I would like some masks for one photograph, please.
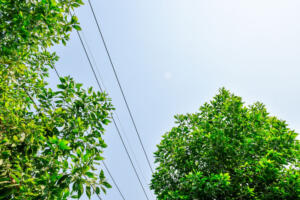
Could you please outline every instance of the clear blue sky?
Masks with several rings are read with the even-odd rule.
[[[164,133],[174,126],[173,115],[180,113],[195,112],[206,101],[212,98],[220,87],[224,86],[243,98],[247,105],[259,100],[265,104],[271,114],[287,121],[291,128],[300,132],[299,104],[300,100],[300,11],[300,0],[226,0],[211,0],[207,1],[195,0],[92,0],[112,57],[141,135],[152,162],[154,161],[152,154]],[[124,103],[111,69],[89,8],[87,4],[81,8],[77,12],[84,34],[90,47],[109,94],[116,108],[126,134],[139,163],[143,176],[142,181],[147,189],[150,181],[151,173],[144,158]],[[127,200],[141,200],[145,199],[132,170],[117,134],[113,126],[109,126],[104,137],[109,146],[105,151],[106,161]],[[77,36],[73,33],[67,46],[58,46],[54,48],[61,58],[56,67],[62,75],[70,75],[86,86],[97,86]],[[121,199],[114,187],[102,199],[109,200],[117,200]],[[57,83],[57,79],[52,72],[50,80],[51,85]]]

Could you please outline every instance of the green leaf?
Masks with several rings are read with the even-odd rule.
[[[81,31],[81,27],[77,25],[73,25],[73,29],[74,27],[77,31]]]
[[[94,174],[91,172],[86,172],[85,175],[86,175],[90,178],[95,178]]]
[[[89,199],[91,198],[91,187],[90,186],[86,186],[86,194]]]
[[[99,177],[102,182],[105,178],[104,172],[105,171],[101,170],[99,176]]]
[[[101,186],[101,190],[106,194],[106,188],[102,187]]]
[[[56,86],[60,89],[66,89],[67,87],[67,86],[62,84],[59,84]]]
[[[83,186],[82,182],[79,182],[78,193],[78,198],[80,198],[82,196],[83,192]]]
[[[108,125],[111,121],[107,119],[103,119],[105,120],[102,120],[102,123],[106,125]]]
[[[80,198],[79,195],[72,195],[71,198],[75,199],[79,199]]]
[[[71,23],[70,21],[71,24],[77,23],[78,19],[77,17],[73,15],[71,19]]]
[[[75,87],[78,89],[80,89],[81,88],[83,84],[81,84],[77,83]]]
[[[65,160],[63,162],[63,166],[66,170],[68,167],[68,162],[69,161]]]
[[[108,182],[104,181],[103,184],[106,188],[112,188],[112,187]]]
[[[64,175],[58,180],[58,184],[60,184],[64,182],[69,176],[70,175],[66,174]]]
[[[92,92],[93,88],[91,87],[89,87],[88,92],[90,95]]]
[[[55,136],[49,137],[49,139],[50,143],[55,144],[58,142],[58,138],[54,135]]]
[[[100,194],[100,188],[98,187],[96,187],[96,194]]]
[[[72,148],[68,146],[68,144],[69,142],[65,140],[60,140],[58,144],[59,148],[62,150],[69,150]]]
[[[63,39],[61,40],[64,46],[66,46],[66,42],[65,39]]]

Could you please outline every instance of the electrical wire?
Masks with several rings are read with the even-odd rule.
[[[124,138],[125,136],[125,141],[127,142],[130,151],[133,156],[135,162],[137,166],[137,167],[141,173],[141,175],[144,181],[147,182],[147,181],[143,173],[143,170],[142,170],[137,158],[137,157],[135,154],[129,139],[128,138],[124,128],[123,127],[120,119],[117,112],[113,111],[115,118],[119,125],[121,133],[123,133]],[[85,44],[86,44],[87,51],[90,53],[91,59],[93,61],[97,74],[99,77],[100,82],[103,87],[104,91],[108,91],[105,86],[103,79],[98,69],[99,68],[91,50],[87,42],[85,35],[83,31],[81,31],[81,35]],[[151,196],[153,196],[152,194],[151,192]],[[154,196],[153,199],[155,199]]]
[[[129,146],[129,151],[133,156],[133,160],[134,160],[137,167],[144,182],[148,182],[144,175],[143,171],[136,156],[129,139],[128,138],[125,130],[123,127],[120,119],[117,112],[113,111],[112,111],[115,118],[118,123],[117,124],[120,129],[120,132],[123,133],[123,137],[125,138],[125,144],[127,141],[128,148]],[[101,85],[103,86],[103,90],[106,91],[108,91],[105,85],[102,77],[101,74],[98,69],[99,67],[87,42],[85,35],[83,31],[81,31],[81,35],[84,42],[86,46],[87,52],[90,54],[92,63],[93,63],[100,81]],[[150,193],[153,199],[155,199],[155,198],[151,192]]]
[[[144,188],[139,176],[131,158],[127,148],[124,142],[123,137],[122,137],[118,127],[112,114],[111,115],[112,119],[115,126],[118,134],[121,140],[123,146],[129,159],[133,169],[137,177],[137,178],[147,200],[149,200],[148,196]],[[81,36],[78,30],[76,30],[78,36],[80,40],[82,46],[84,50],[86,56],[88,60],[90,68],[92,69],[93,73],[98,85],[101,92],[103,92],[102,88],[99,81],[94,69],[93,65],[92,65],[91,61],[87,52],[87,50],[84,44]]]
[[[106,52],[109,59],[110,64],[112,68],[119,87],[122,94],[122,96],[129,114],[134,127],[135,131],[137,134],[140,145],[142,146],[143,152],[145,156],[150,169],[153,174],[153,169],[151,165],[150,161],[147,154],[143,143],[139,132],[136,125],[134,118],[126,98],[124,91],[122,87],[117,73],[114,65],[110,54],[107,46],[103,35],[98,21],[94,11],[94,9],[90,1],[91,0],[88,0],[93,16],[95,21],[102,41]]]
[[[125,198],[117,184],[109,170],[104,161],[102,161],[103,164],[105,168],[113,182],[120,194],[123,200],[125,200]]]
[[[53,66],[54,69],[56,74],[58,77],[59,79],[60,77],[60,76],[55,66]]]

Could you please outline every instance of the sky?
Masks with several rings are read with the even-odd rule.
[[[226,0],[153,0],[149,1],[141,0],[91,0],[126,96],[134,118],[148,154],[153,165],[154,160],[153,153],[163,134],[175,126],[173,115],[196,112],[203,103],[210,100],[217,92],[219,88],[224,86],[235,94],[242,97],[246,105],[259,101],[264,103],[271,114],[281,119],[286,120],[290,127],[300,133],[300,120],[299,116],[300,108],[300,28],[300,0]],[[130,153],[136,155],[134,161],[150,199],[155,199],[149,188],[151,173],[139,144],[107,56],[100,38],[87,1],[85,5],[76,10],[86,41],[94,58],[94,64],[102,77],[108,93],[111,98],[121,122],[123,136],[127,138],[126,144],[130,143]],[[126,199],[131,200],[141,200],[145,198],[136,178],[114,127],[109,125],[104,137],[108,147],[104,153],[108,167],[118,184]],[[70,75],[87,87],[91,86],[98,89],[77,35],[73,32],[70,40],[66,46],[59,45],[52,48],[61,57],[56,66],[61,75]],[[121,200],[116,188],[108,190],[107,194],[101,196],[106,200]],[[57,78],[51,70],[50,85],[57,84]]]

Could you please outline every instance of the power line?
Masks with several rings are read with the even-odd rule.
[[[149,159],[147,154],[143,143],[141,139],[140,134],[138,130],[134,119],[130,108],[128,103],[124,92],[122,87],[118,76],[114,65],[111,57],[107,46],[103,35],[98,21],[95,14],[93,7],[90,1],[91,0],[88,0],[93,16],[95,21],[102,41],[106,52],[109,59],[110,64],[112,68],[119,87],[123,98],[130,116],[132,122],[134,126],[135,131],[137,134],[140,145],[141,145],[145,156],[151,171],[153,174],[153,170]]]
[[[141,172],[143,171],[138,160],[136,155],[135,154],[129,139],[127,136],[126,132],[117,114],[116,116],[115,114],[116,120],[119,124],[120,129],[124,136],[125,140],[127,143],[129,147],[129,150],[132,152],[134,160],[136,163],[137,167],[139,170]],[[142,177],[144,181],[147,182],[147,179],[145,177],[143,173],[142,172],[141,174]],[[118,113],[113,113],[116,114]]]
[[[123,137],[122,137],[118,127],[112,114],[111,115],[112,119],[115,126],[118,134],[121,140],[123,146],[129,159],[132,166],[140,184],[147,199],[149,200],[149,199],[145,190],[142,184],[139,176],[131,158],[127,148],[124,142]],[[82,45],[85,52],[86,57],[87,57],[90,64],[90,66],[93,72],[94,76],[96,79],[98,85],[101,92],[103,92],[102,88],[101,87],[100,83],[96,74],[93,66],[89,57],[86,49],[80,34],[79,35],[79,31],[76,31]]]
[[[125,198],[117,184],[109,170],[104,161],[102,161],[103,164],[109,175],[113,182],[120,194],[123,200],[125,200]]]
[[[130,142],[128,138],[127,136],[126,138],[126,134],[124,134],[125,138],[125,139],[129,145],[129,147],[133,155],[133,157],[136,163],[138,168],[140,171],[141,172],[143,171],[140,166],[138,161],[132,148],[130,144]],[[125,132],[123,126],[122,128],[122,124],[117,114],[116,116],[116,118],[120,125],[120,128],[122,132]],[[142,177],[145,182],[147,182],[147,181],[143,173],[141,173]],[[150,194],[153,198],[154,200],[155,198],[152,193],[151,191]],[[114,113],[116,114],[118,113]]]
[[[119,118],[118,113],[114,111],[112,111],[115,117],[115,118],[118,123],[120,130],[125,138],[125,143],[126,141],[128,145],[132,155],[133,155],[134,160],[137,166],[137,167],[141,173],[142,177],[145,182],[147,182],[147,181],[143,173],[143,170],[142,170],[137,158],[135,154],[129,139],[128,138],[124,128],[123,127],[120,119]],[[86,45],[87,51],[88,52],[90,53],[91,59],[95,65],[94,65],[98,76],[99,76],[100,83],[102,84],[104,90],[107,91],[108,91],[106,87],[105,86],[103,79],[98,69],[97,63],[90,48],[89,47],[88,43],[87,43],[85,35],[83,31],[81,31],[81,34],[82,38]],[[155,199],[154,196],[153,198]],[[151,194],[152,196],[152,193]]]
[[[109,169],[105,163],[105,162],[106,161],[102,160],[103,165],[108,173],[113,182],[117,189],[123,200],[125,200],[125,198],[120,189],[118,185],[112,175]],[[60,77],[60,76],[58,72],[58,71],[54,65],[54,69],[56,73],[56,74],[58,77],[59,79]],[[99,195],[97,193],[97,196],[101,199]],[[94,187],[93,190],[95,190]]]
[[[120,132],[119,128],[118,128],[116,123],[113,117],[113,122],[117,130],[119,136],[123,145],[128,156],[131,164],[132,165],[136,175],[137,175],[138,180],[140,184],[147,199],[148,200],[149,200],[149,199],[145,190],[142,184],[139,176],[138,175],[136,168],[135,168],[132,160],[129,154],[128,150],[125,145],[124,141],[120,133]]]
[[[149,199],[141,181],[136,169],[131,158],[126,146],[124,142],[120,132],[118,128],[114,118],[112,114],[111,115],[112,119],[115,126],[118,134],[122,142],[122,144],[124,148],[132,166],[137,177],[140,185],[141,186],[144,193],[145,197],[149,200]],[[97,76],[96,74],[93,66],[90,59],[85,46],[81,37],[78,30],[76,30],[78,36],[80,40],[82,46],[84,50],[86,56],[89,62],[90,68],[92,69],[93,73],[98,85],[101,92],[103,92],[103,91]]]
[[[53,66],[54,69],[57,76],[60,78],[60,76],[55,66]]]
[[[120,129],[120,132],[123,133],[123,138],[125,138],[125,141],[129,147],[129,149],[133,157],[133,158],[143,180],[143,181],[147,182],[147,181],[144,175],[143,171],[135,154],[129,139],[128,138],[125,130],[122,125],[121,120],[120,120],[117,112],[113,111],[112,111],[115,117],[117,124]],[[89,53],[91,57],[91,61],[92,61],[96,70],[97,74],[99,77],[99,79],[104,91],[108,91],[107,88],[106,88],[102,77],[101,74],[98,69],[99,68],[91,50],[86,40],[86,39],[85,35],[83,31],[81,31],[81,35],[83,40],[86,45],[87,52]],[[150,193],[154,200],[155,198],[151,192]]]

